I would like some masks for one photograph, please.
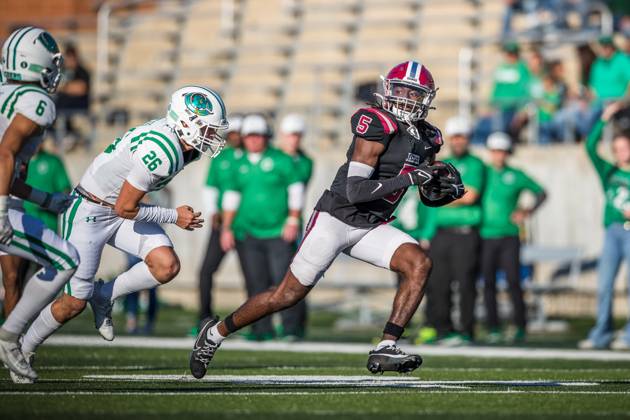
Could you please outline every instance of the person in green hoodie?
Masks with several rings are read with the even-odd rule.
[[[487,146],[490,151],[490,164],[487,169],[486,188],[482,200],[482,222],[480,232],[482,239],[481,269],[484,279],[484,297],[489,334],[488,341],[497,342],[502,339],[497,311],[496,292],[496,272],[502,269],[505,273],[513,306],[514,321],[516,325],[516,331],[510,341],[517,342],[525,340],[526,330],[526,312],[520,280],[520,249],[519,226],[527,218],[546,200],[545,190],[524,172],[507,164],[512,148],[512,141],[506,133],[496,132],[489,136]],[[518,207],[519,199],[523,191],[529,191],[534,194],[536,200],[533,206],[526,209]]]
[[[611,119],[623,106],[620,102],[615,102],[605,108],[601,118],[595,125],[586,142],[586,150],[600,180],[605,196],[604,218],[603,222],[605,229],[604,245],[599,259],[598,270],[598,291],[596,324],[590,331],[587,339],[581,341],[578,346],[583,349],[598,349],[610,347],[617,349],[630,349],[630,321],[625,327],[622,334],[614,338],[612,307],[614,295],[614,284],[621,264],[624,260],[630,265],[630,138],[628,133],[616,133],[612,142],[612,147],[614,162],[607,161],[599,154],[597,149],[605,126]]]
[[[304,185],[292,157],[269,145],[270,131],[268,123],[262,116],[253,114],[244,118],[241,130],[245,154],[237,163],[223,195],[223,223],[221,237],[221,244],[224,251],[235,248],[244,262],[243,268],[248,296],[254,296],[268,289],[282,279],[293,257],[300,228],[300,218],[304,200]],[[306,304],[302,302],[282,312],[283,336],[291,340],[303,337],[306,317]],[[252,324],[253,339],[262,340],[274,338],[275,334],[270,316]]]

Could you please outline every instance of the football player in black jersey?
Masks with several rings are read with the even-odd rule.
[[[205,376],[208,364],[224,338],[238,330],[270,314],[292,306],[305,297],[341,252],[374,265],[400,273],[403,278],[394,300],[391,315],[383,331],[382,340],[369,355],[367,368],[374,373],[387,371],[410,372],[422,364],[421,356],[405,354],[396,344],[422,299],[431,264],[430,260],[414,238],[388,224],[395,209],[408,187],[418,185],[422,202],[429,206],[446,205],[464,194],[460,176],[454,168],[434,160],[443,142],[440,130],[425,120],[436,93],[433,79],[428,69],[418,61],[407,61],[396,66],[383,78],[384,94],[378,96],[378,104],[358,110],[351,119],[351,128],[354,135],[347,153],[347,161],[339,169],[330,189],[326,190],[318,202],[307,226],[304,238],[285,277],[280,285],[251,298],[221,322],[215,319],[205,324],[198,335],[190,359],[191,372],[196,379]]]

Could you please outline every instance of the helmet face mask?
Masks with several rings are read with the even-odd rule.
[[[388,73],[387,77],[382,77],[384,95],[381,96],[384,108],[393,114],[400,120],[409,123],[425,119],[427,116],[436,93],[432,76],[426,67],[415,61],[409,61],[400,64],[395,67]]]
[[[225,145],[225,141],[218,131],[227,129],[229,125],[225,116],[225,110],[222,100],[215,92],[205,88],[193,86],[178,89],[172,96],[167,115],[167,121],[181,141],[207,156],[214,157],[218,155]]]

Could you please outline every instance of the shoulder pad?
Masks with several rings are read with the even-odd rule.
[[[56,117],[56,108],[54,103],[48,94],[41,88],[34,86],[26,86],[21,88],[16,89],[12,100],[8,101],[4,114],[10,119],[17,113],[19,113],[42,127],[47,127],[52,125]]]
[[[351,126],[353,134],[368,140],[381,140],[385,137],[394,134],[398,129],[397,122],[383,110],[376,108],[361,108],[351,117]]]
[[[444,142],[442,134],[440,129],[429,123],[425,121],[421,121],[418,127],[421,137],[425,140],[432,144],[436,150],[436,153],[440,149]]]
[[[175,173],[179,170],[179,157],[171,149],[169,144],[162,138],[149,132],[142,139],[137,148],[132,147],[133,156],[136,163],[145,166],[148,171],[159,177],[168,177]]]

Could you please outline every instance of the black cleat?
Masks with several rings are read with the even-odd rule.
[[[219,322],[218,317],[207,321],[202,327],[197,336],[190,358],[189,365],[192,375],[197,379],[203,378],[206,374],[208,365],[212,359],[216,351],[219,347],[221,343],[216,343],[206,337],[208,330]]]
[[[408,373],[420,367],[423,361],[420,355],[409,355],[395,345],[389,345],[369,352],[369,356],[367,365],[367,369],[374,374],[390,371],[401,373]]]

